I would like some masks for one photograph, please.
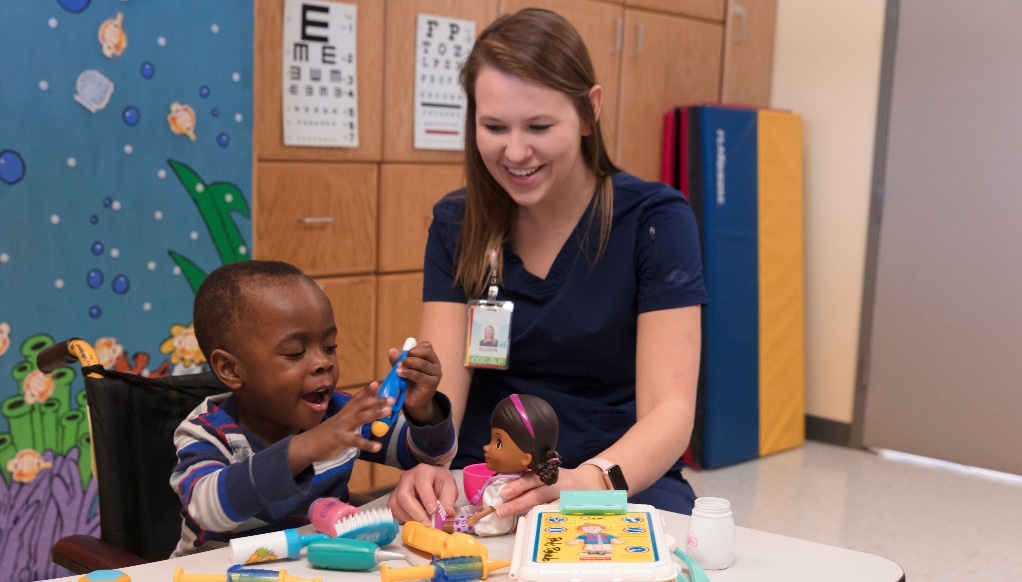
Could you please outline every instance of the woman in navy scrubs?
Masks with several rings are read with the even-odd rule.
[[[664,184],[643,181],[615,167],[604,146],[599,120],[604,98],[582,39],[567,21],[549,10],[527,9],[498,19],[481,33],[462,68],[461,81],[468,98],[465,167],[468,187],[449,194],[435,205],[424,265],[424,306],[419,337],[431,342],[445,369],[440,388],[451,400],[454,423],[459,429],[459,452],[452,469],[483,461],[483,446],[490,441],[489,417],[496,403],[513,393],[535,395],[549,402],[559,415],[562,465],[559,481],[547,487],[531,474],[506,487],[498,514],[503,516],[557,500],[561,489],[627,488],[630,501],[690,514],[696,494],[680,474],[693,427],[700,349],[701,306],[706,303],[697,225],[683,194]],[[428,523],[440,502],[450,510],[458,494],[451,472],[441,467],[421,466],[404,473],[388,504],[398,519]],[[506,367],[465,365],[477,343],[469,303],[483,299],[510,318],[504,332],[506,362]]]

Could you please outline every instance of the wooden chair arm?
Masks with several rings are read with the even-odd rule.
[[[69,570],[75,574],[84,574],[99,570],[107,570],[143,564],[147,561],[132,553],[116,547],[98,538],[81,534],[77,534],[61,538],[51,547],[51,560],[56,564]]]

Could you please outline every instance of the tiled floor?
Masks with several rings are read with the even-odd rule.
[[[892,458],[883,454],[808,441],[803,447],[720,469],[685,472],[698,495],[729,498],[737,525],[876,554],[900,564],[909,582],[978,581],[1022,581],[1022,479],[975,471],[968,468]]]

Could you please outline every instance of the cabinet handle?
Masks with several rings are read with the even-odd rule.
[[[623,48],[623,41],[624,23],[623,18],[619,17],[615,19],[616,23],[616,38],[615,47],[612,54],[620,54]]]
[[[296,221],[303,224],[309,224],[332,223],[335,221],[334,217],[307,217],[303,218],[300,218]]]
[[[637,37],[637,43],[636,52],[633,58],[639,58],[643,54],[644,50],[644,23],[636,23]]]
[[[744,7],[738,4],[733,4],[732,11],[735,16],[740,19],[739,34],[737,40],[733,43],[738,45],[743,44],[746,38],[747,32],[747,12]]]

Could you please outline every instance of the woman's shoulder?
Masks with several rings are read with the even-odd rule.
[[[621,170],[612,176],[612,183],[614,188],[615,204],[616,209],[625,210],[632,208],[647,208],[666,203],[679,202],[684,205],[688,205],[687,201],[680,191],[663,182],[653,182],[645,180]]]
[[[435,203],[433,209],[433,216],[434,220],[440,220],[444,222],[448,222],[452,219],[457,220],[464,216],[466,203],[466,188],[461,188],[448,193]]]

